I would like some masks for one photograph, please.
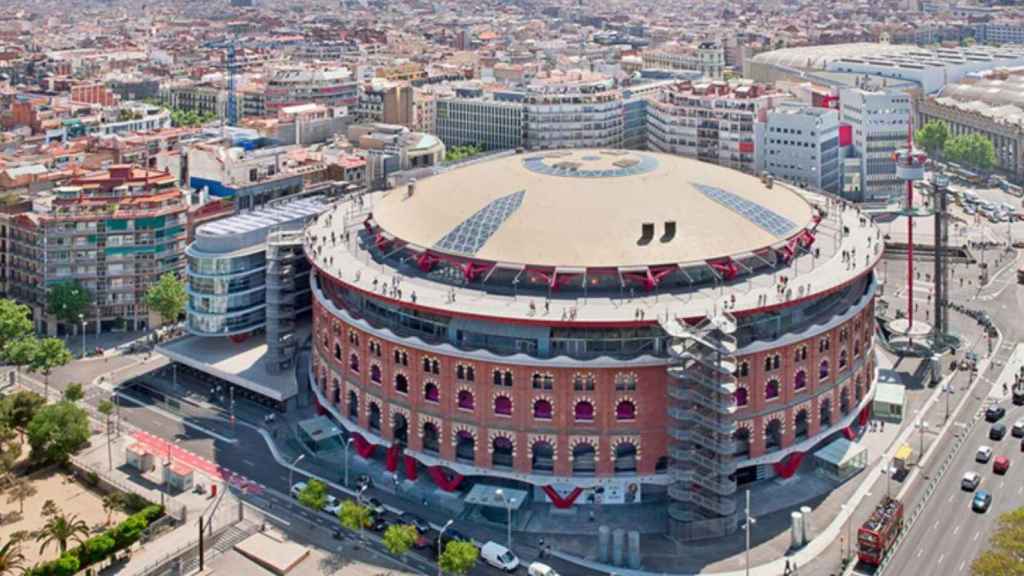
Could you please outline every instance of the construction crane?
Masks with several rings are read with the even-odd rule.
[[[228,41],[226,48],[226,57],[225,61],[227,76],[227,99],[226,120],[227,126],[238,126],[239,117],[236,83],[236,73],[238,68],[238,64],[236,58],[236,49],[233,41]]]

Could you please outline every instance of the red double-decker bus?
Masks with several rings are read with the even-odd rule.
[[[868,565],[877,566],[885,555],[903,529],[903,505],[901,501],[886,496],[869,518],[858,530],[858,557],[860,562]]]

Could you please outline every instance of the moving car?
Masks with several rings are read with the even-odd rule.
[[[528,576],[560,576],[559,573],[549,566],[540,562],[534,562],[529,565],[527,570]]]
[[[326,497],[325,503],[322,509],[325,512],[332,515],[337,515],[340,510],[341,506],[340,502],[337,498],[332,495],[328,494]]]
[[[977,488],[981,481],[981,476],[977,472],[969,471],[964,474],[961,483],[961,489],[968,491],[973,491]]]
[[[393,523],[381,516],[382,515],[378,515],[373,517],[369,524],[368,528],[375,532],[384,532]]]
[[[1007,472],[1010,465],[1010,462],[1008,458],[1004,456],[999,456],[994,459],[993,464],[993,472],[997,474],[1004,474]]]
[[[302,491],[306,489],[307,485],[305,482],[297,482],[290,488],[290,493],[293,498],[297,498]]]
[[[365,505],[373,514],[378,516],[384,514],[386,510],[385,510],[384,506],[381,501],[374,497],[371,497],[365,501]]]
[[[1006,433],[1006,426],[1001,423],[995,423],[991,428],[989,433],[989,437],[991,440],[1000,441],[1005,437]]]
[[[1004,407],[996,405],[994,405],[987,408],[985,412],[985,420],[988,422],[996,422],[1005,416],[1006,411]]]
[[[443,550],[447,546],[448,542],[455,541],[471,541],[471,539],[454,528],[450,528],[436,538],[435,538],[430,549],[432,555],[436,557],[439,550]]]
[[[976,461],[982,463],[987,463],[992,455],[992,451],[991,447],[985,446],[980,446],[976,454]]]
[[[506,572],[514,572],[518,567],[520,563],[518,558],[507,548],[493,541],[489,541],[483,545],[480,552],[480,556],[487,564],[500,569]]]
[[[419,533],[423,534],[428,532],[432,529],[429,522],[418,516],[411,514],[402,514],[399,518],[399,522],[414,526]]]
[[[991,494],[984,490],[980,490],[975,493],[971,506],[973,511],[983,513],[987,511],[991,504],[992,500]]]

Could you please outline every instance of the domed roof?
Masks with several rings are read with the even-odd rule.
[[[404,185],[385,194],[373,207],[373,218],[384,232],[423,249],[474,259],[526,265],[564,267],[625,267],[702,261],[744,254],[780,244],[812,224],[813,208],[793,190],[783,186],[767,187],[760,179],[734,170],[682,157],[655,153],[619,150],[571,150],[509,155],[464,166],[416,182],[411,195]]]

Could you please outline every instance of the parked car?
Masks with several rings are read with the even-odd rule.
[[[424,534],[430,532],[432,528],[428,522],[422,518],[413,514],[406,514],[401,515],[399,518],[400,523],[414,526],[420,534]]]
[[[975,494],[972,500],[972,511],[983,513],[987,511],[991,504],[992,500],[991,494],[983,490],[979,490]]]
[[[1018,419],[1013,425],[1011,432],[1014,437],[1024,437],[1024,419]]]
[[[518,568],[520,561],[513,552],[504,546],[490,540],[482,546],[480,553],[480,557],[488,564],[509,573],[513,572]]]
[[[961,489],[968,491],[973,491],[977,488],[981,481],[981,475],[973,471],[969,471],[964,474],[961,483]]]
[[[534,562],[529,565],[527,570],[528,576],[560,576],[559,573],[549,566],[540,562]]]
[[[328,494],[324,505],[321,509],[325,512],[332,515],[337,515],[340,510],[341,506],[340,502],[335,496]]]
[[[982,463],[987,463],[992,456],[992,448],[987,446],[980,446],[976,454],[976,461]]]
[[[379,516],[379,515],[383,515],[386,511],[384,506],[381,501],[374,497],[372,497],[364,501],[364,505],[370,510],[372,514]]]
[[[305,482],[299,482],[295,483],[290,490],[290,494],[292,497],[297,499],[302,491],[306,489],[307,485]]]
[[[991,440],[1000,441],[1005,437],[1007,430],[1005,425],[1001,423],[997,423],[992,425],[989,433],[989,437]]]
[[[439,534],[437,538],[434,539],[430,548],[431,554],[436,557],[440,549],[442,552],[449,542],[454,541],[471,541],[471,539],[454,528],[450,528],[442,534]]]

